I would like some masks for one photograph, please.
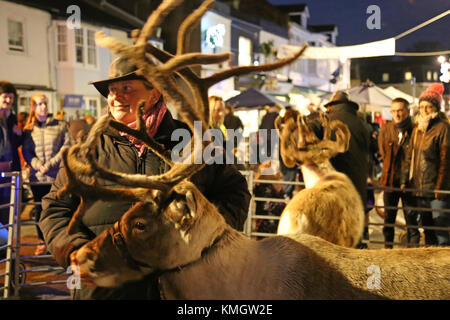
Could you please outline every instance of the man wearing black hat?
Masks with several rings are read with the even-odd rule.
[[[112,62],[108,79],[100,81],[91,82],[102,95],[107,98],[110,113],[114,119],[123,123],[132,128],[136,128],[136,109],[142,98],[146,101],[143,116],[148,132],[155,140],[169,150],[179,142],[171,140],[172,132],[178,128],[188,128],[185,124],[172,118],[160,92],[144,78],[136,74],[136,67],[120,57]],[[72,263],[69,255],[91,240],[104,230],[109,228],[131,207],[131,203],[118,202],[110,203],[98,201],[87,210],[82,221],[86,230],[69,236],[66,232],[66,228],[79,202],[78,198],[73,196],[57,199],[56,194],[66,181],[65,173],[61,169],[50,192],[43,200],[43,210],[39,225],[42,230],[49,249],[59,264],[65,267]],[[206,166],[203,170],[192,176],[191,180],[199,189],[219,210],[229,225],[241,231],[246,220],[250,197],[245,178],[232,166],[214,164]],[[160,174],[168,170],[167,165],[138,140],[122,132],[109,128],[102,133],[97,146],[98,162],[102,166],[115,171],[133,174],[138,173],[150,175]],[[82,283],[81,290],[73,290],[73,299],[158,299],[157,279],[154,275],[150,275],[140,281],[127,284],[119,288],[89,288]]]
[[[366,207],[367,191],[367,180],[369,175],[370,139],[370,135],[361,119],[356,115],[359,107],[355,102],[349,100],[348,95],[344,92],[338,91],[332,97],[330,101],[325,106],[327,110],[327,114],[330,121],[335,120],[339,120],[346,124],[350,131],[351,135],[348,152],[340,153],[330,160],[334,168],[338,171],[346,174],[352,181],[361,197],[364,208]]]

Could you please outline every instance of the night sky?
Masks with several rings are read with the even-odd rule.
[[[309,24],[313,25],[322,24],[337,24],[339,33],[337,45],[350,45],[385,39],[395,36],[425,21],[450,9],[450,0],[267,0],[273,4],[307,4],[310,12]],[[438,42],[435,47],[429,47],[433,50],[423,48],[419,51],[450,50],[450,15],[447,16],[397,41],[397,52],[415,51],[414,44],[420,41],[427,41]],[[370,15],[366,12],[368,5],[379,5],[381,14],[381,29],[369,30],[366,25],[366,21]]]

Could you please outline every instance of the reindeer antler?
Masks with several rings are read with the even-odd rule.
[[[91,130],[85,143],[75,145],[69,150],[63,152],[63,161],[68,179],[65,187],[59,192],[59,196],[69,192],[79,195],[82,199],[76,213],[72,219],[68,232],[72,232],[86,210],[97,198],[119,201],[154,201],[154,190],[161,190],[165,197],[170,196],[173,187],[202,169],[206,163],[195,164],[195,155],[201,153],[211,141],[201,139],[201,148],[191,153],[184,163],[174,163],[170,158],[170,152],[157,142],[148,134],[142,117],[143,103],[137,109],[138,129],[132,129],[121,123],[113,120],[106,116],[101,118]],[[293,56],[271,64],[256,66],[235,67],[215,74],[206,78],[199,78],[191,68],[193,66],[220,63],[231,58],[231,53],[212,54],[186,53],[190,32],[214,1],[210,0],[204,1],[201,6],[186,18],[179,28],[177,43],[177,55],[172,55],[151,45],[147,41],[164,19],[183,0],[164,0],[161,4],[150,16],[141,31],[134,30],[132,34],[135,41],[134,45],[126,45],[111,37],[107,37],[101,32],[96,33],[96,41],[98,45],[109,48],[113,52],[128,60],[138,68],[137,72],[151,82],[176,109],[181,118],[186,122],[193,134],[191,141],[199,134],[195,130],[194,121],[200,121],[204,133],[208,128],[209,117],[208,90],[212,85],[233,76],[239,76],[253,72],[273,70],[286,65],[298,58],[303,53],[306,45]],[[95,153],[96,142],[103,131],[109,125],[140,140],[171,167],[169,171],[161,175],[149,176],[138,174],[128,174],[112,171],[102,167],[97,163]],[[193,101],[177,86],[175,78],[180,74],[191,90]],[[130,188],[115,188],[101,187],[95,183],[97,178],[105,179]],[[161,62],[158,66],[151,57]],[[91,182],[85,182],[87,177],[91,177]]]
[[[313,163],[320,163],[348,150],[350,137],[350,132],[347,126],[342,122],[338,120],[328,121],[326,115],[322,115],[322,125],[324,128],[324,137],[320,141],[308,124],[305,116],[299,115],[295,118],[285,119],[284,124],[281,123],[281,116],[277,117],[275,124],[280,133],[280,154],[286,166],[291,167],[298,165]],[[331,134],[333,131],[336,136],[336,140],[331,140]]]

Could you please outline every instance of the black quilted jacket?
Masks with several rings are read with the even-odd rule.
[[[79,203],[78,197],[66,197],[62,199],[56,199],[56,194],[66,181],[63,168],[58,174],[49,194],[43,198],[43,208],[39,224],[50,252],[55,253],[55,248],[72,246],[69,250],[62,252],[58,251],[54,256],[60,265],[67,267],[71,251],[82,246],[104,230],[109,228],[131,207],[131,203],[97,201],[85,214],[82,221],[86,230],[70,236],[65,232],[72,215]],[[229,224],[236,229],[241,230],[247,217],[250,198],[246,180],[233,166],[213,164],[207,166],[190,179],[208,199],[216,206]],[[126,138],[121,136],[114,129],[108,129],[101,136],[98,146],[98,162],[103,166],[112,170],[128,173],[140,173],[150,175],[163,173],[168,169],[163,161],[147,150],[139,157],[136,149]],[[83,286],[81,290],[76,292],[75,298],[88,299],[136,299],[155,298],[153,290],[155,285],[155,278],[138,283],[127,285],[122,288],[114,289],[97,288],[93,290]],[[164,144],[166,148],[172,149],[178,142],[171,141],[171,133],[177,128],[186,128],[186,125],[173,119],[169,112],[167,112],[155,137],[156,141]],[[107,184],[100,179],[99,183]],[[108,181],[109,186],[115,185]]]

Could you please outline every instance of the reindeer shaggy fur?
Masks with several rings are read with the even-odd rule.
[[[291,237],[277,236],[258,241],[250,239],[228,226],[216,209],[201,193],[190,184],[184,182],[176,187],[176,192],[183,196],[169,205],[164,211],[148,205],[138,204],[121,218],[122,232],[132,257],[148,264],[148,268],[133,269],[117,259],[118,254],[112,243],[111,231],[107,230],[75,253],[82,272],[95,279],[98,285],[117,286],[141,272],[141,276],[151,272],[160,272],[160,289],[163,298],[170,299],[450,299],[450,278],[448,272],[450,261],[450,249],[432,248],[381,250],[358,250],[335,245],[316,237],[304,234],[297,234]],[[372,267],[379,271],[379,284],[373,281]],[[146,227],[138,232],[135,227],[138,222]]]

